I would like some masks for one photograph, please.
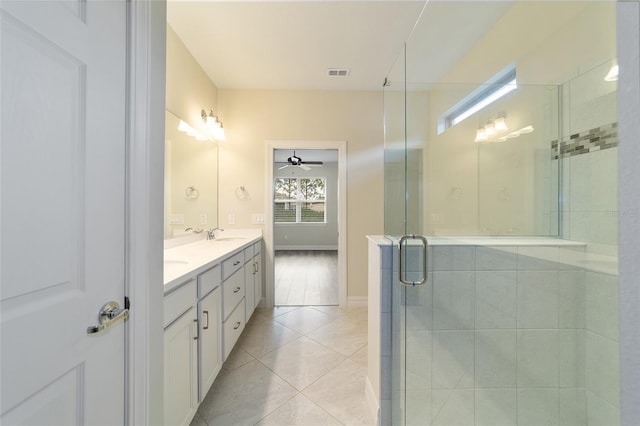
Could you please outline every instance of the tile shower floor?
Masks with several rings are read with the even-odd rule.
[[[367,308],[340,308],[333,306],[315,306],[311,307],[279,307],[271,309],[257,309],[201,405],[191,425],[229,426],[244,425],[304,426],[327,425],[373,425],[374,421],[365,397],[365,382],[367,363]]]

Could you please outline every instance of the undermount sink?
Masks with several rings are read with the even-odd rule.
[[[189,263],[189,262],[182,260],[165,259],[164,262],[165,265],[185,265]]]
[[[240,237],[218,237],[213,240],[214,241],[235,241],[246,240],[246,238]]]

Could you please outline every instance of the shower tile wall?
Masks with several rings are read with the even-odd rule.
[[[397,283],[397,262],[383,273],[392,290],[393,303],[393,324],[383,325],[382,347],[391,348],[385,365],[392,365],[394,381],[382,379],[382,387],[383,407],[394,406],[394,425],[404,415],[407,425],[565,425],[618,424],[617,301],[613,296],[617,277],[584,270],[584,245],[568,246],[475,246],[437,245],[430,248],[429,261],[430,269],[428,285],[404,288]],[[402,402],[402,388],[407,393],[406,413]],[[398,372],[406,367],[406,375]]]
[[[558,156],[559,160],[552,160],[556,168],[560,160],[561,173],[561,238],[588,243],[586,252],[617,257],[617,146],[618,142],[617,127],[617,90],[615,82],[605,81],[603,77],[607,74],[613,62],[607,62],[569,81],[562,85],[563,108],[562,113],[562,135],[559,148],[556,141],[551,143],[553,157]]]

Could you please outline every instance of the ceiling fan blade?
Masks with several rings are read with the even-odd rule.
[[[314,166],[322,166],[323,164],[323,162],[321,161],[302,161],[301,163],[306,165],[309,166],[309,165]]]
[[[278,170],[281,170],[285,168],[289,167],[289,164],[286,164],[278,168]]]
[[[302,168],[302,169],[307,171],[312,169],[304,164],[298,164],[298,167]]]

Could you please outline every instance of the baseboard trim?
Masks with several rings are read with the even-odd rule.
[[[369,377],[365,377],[365,394],[367,402],[376,425],[380,426],[381,422],[380,415],[380,406],[375,395],[372,385],[369,379]]]
[[[333,245],[329,246],[319,245],[288,245],[286,246],[275,246],[275,251],[282,250],[299,250],[320,251],[337,251],[338,247]]]
[[[352,307],[364,307],[368,306],[368,297],[366,296],[349,296],[347,299],[347,306]]]

